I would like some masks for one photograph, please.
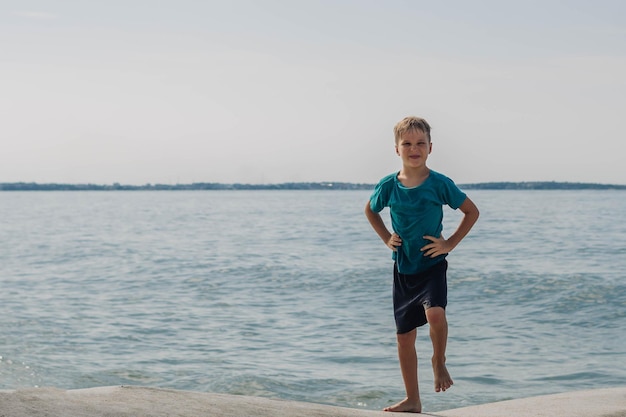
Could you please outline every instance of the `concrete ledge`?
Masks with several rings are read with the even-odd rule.
[[[31,389],[0,393],[0,417],[6,417],[169,417],[197,417],[201,416],[232,417],[241,417],[334,416],[338,417],[377,416],[389,415],[382,412],[360,410],[291,401],[274,400],[263,398],[221,394],[193,392],[139,387],[117,386],[64,391],[52,388]]]
[[[355,409],[299,402],[268,399],[264,398],[139,387],[116,386],[65,391],[53,388],[24,389],[0,392],[0,417],[193,417],[204,416],[227,417],[299,417],[303,416],[320,417],[381,417],[395,414],[378,411]],[[425,414],[438,417],[543,417],[626,417],[626,387],[575,392],[506,401]]]
[[[626,417],[626,386],[613,388],[571,392],[491,403],[438,412],[431,414],[443,417]]]

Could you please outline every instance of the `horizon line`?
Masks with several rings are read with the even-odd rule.
[[[109,184],[85,183],[65,183],[51,182],[47,183],[29,182],[0,182],[0,191],[70,191],[93,190],[97,191],[122,190],[250,190],[258,189],[275,190],[291,189],[296,190],[319,190],[323,189],[352,190],[370,189],[376,186],[376,183],[333,181],[302,181],[299,182],[265,183],[260,184],[242,183],[199,182],[170,184],[164,183],[147,183],[140,185],[123,184],[116,182]],[[606,183],[558,181],[553,180],[549,181],[496,181],[465,183],[458,183],[459,188],[476,189],[495,189],[499,190],[514,189],[518,190],[580,189],[626,189],[626,184],[616,184]]]

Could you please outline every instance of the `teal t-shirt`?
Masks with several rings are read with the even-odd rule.
[[[370,198],[370,206],[373,212],[379,212],[389,206],[393,231],[399,235],[402,240],[402,244],[392,256],[397,264],[399,272],[406,274],[414,274],[425,270],[444,259],[446,255],[442,255],[434,258],[424,256],[420,249],[431,241],[422,238],[426,235],[440,237],[443,227],[443,205],[447,205],[454,209],[459,208],[467,197],[454,183],[451,179],[442,174],[431,170],[428,178],[420,186],[409,188],[405,187],[397,178],[398,173],[391,174],[383,178],[377,185]]]

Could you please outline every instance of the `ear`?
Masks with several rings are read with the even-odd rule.
[[[432,151],[432,142],[429,141],[429,155]]]
[[[398,156],[400,155],[399,150],[397,145],[395,145],[395,149],[396,153]]]

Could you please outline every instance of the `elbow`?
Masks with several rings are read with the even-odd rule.
[[[475,224],[478,220],[480,216],[480,211],[476,208],[473,213],[472,225],[473,224]]]
[[[480,212],[479,210],[475,205],[472,210],[469,211],[466,215],[474,221],[472,222],[476,222],[480,216]]]
[[[468,218],[473,219],[474,222],[479,218],[480,214],[480,212],[477,206],[468,198],[467,198],[460,208]]]

